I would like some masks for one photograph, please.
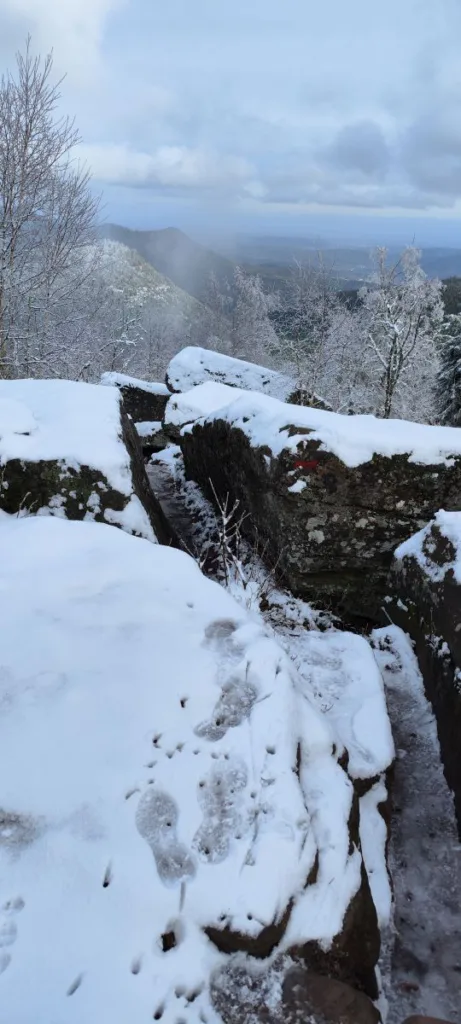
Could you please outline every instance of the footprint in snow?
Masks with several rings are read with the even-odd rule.
[[[24,901],[19,897],[8,900],[2,907],[0,915],[0,975],[6,970],[11,961],[11,954],[10,950],[17,938],[17,927],[15,919],[16,915],[24,908]]]
[[[222,862],[228,855],[232,838],[241,836],[246,829],[246,824],[241,813],[242,795],[247,783],[247,770],[243,763],[216,763],[199,783],[198,798],[203,814],[203,822],[194,837],[193,844],[197,851],[201,860],[213,863]]]
[[[148,843],[154,856],[159,877],[164,884],[169,884],[183,881],[194,876],[195,872],[195,864],[192,856],[185,845],[177,837],[178,809],[174,800],[166,793],[153,789],[149,789],[141,796],[136,815],[136,825],[139,833]]]

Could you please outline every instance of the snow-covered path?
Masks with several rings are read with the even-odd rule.
[[[426,698],[416,659],[407,636],[394,626],[373,632],[377,660],[385,678],[388,705],[397,753],[393,791],[393,810],[391,827],[390,864],[394,886],[396,935],[390,975],[387,980],[389,1007],[388,1024],[398,1024],[411,1014],[428,1014],[456,1022],[460,1020],[461,1000],[461,846],[458,839],[452,798],[443,774],[434,716]]]
[[[435,1015],[459,1023],[461,1003],[461,846],[458,841],[453,802],[444,777],[434,717],[424,694],[424,687],[410,642],[401,630],[393,626],[374,632],[372,638],[378,663],[383,675],[397,755],[393,785],[393,807],[389,855],[394,887],[396,936],[391,964],[385,952],[382,965],[384,986],[389,1004],[388,1024],[399,1024],[409,1015],[417,1013]],[[310,609],[298,601],[287,602],[281,594],[280,616],[276,614],[275,591],[271,596],[270,622],[279,641],[294,662],[301,678],[314,672],[317,680],[319,708],[330,714],[337,691],[337,680],[328,658],[314,657],[316,644],[324,645],[327,636],[307,629]],[[168,510],[180,534],[187,530],[187,542],[197,551],[208,539],[206,506],[196,485],[184,483],[180,459],[176,462],[171,448],[171,456],[160,458],[154,473],[168,490]],[[387,899],[386,880],[381,879],[385,907]]]

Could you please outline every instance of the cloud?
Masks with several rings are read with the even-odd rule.
[[[109,184],[148,188],[157,186],[168,189],[228,192],[234,194],[246,192],[254,196],[261,194],[261,187],[255,177],[255,170],[245,158],[230,155],[220,156],[212,152],[184,146],[162,146],[150,153],[133,150],[123,145],[88,145],[80,147],[79,153],[89,165],[96,180]]]
[[[63,102],[76,119],[86,143],[82,151],[99,183],[127,197],[123,207],[139,204],[140,189],[156,203],[165,198],[201,203],[205,197],[252,204],[254,209],[313,206],[385,211],[456,210],[461,200],[461,131],[458,127],[461,83],[458,43],[461,33],[460,0],[387,0],[386,5],[370,5],[369,0],[330,0],[313,6],[297,0],[235,0],[218,4],[213,0],[169,0],[166,5],[147,0],[0,0],[0,64],[4,65],[29,30],[37,50],[54,48],[57,73],[69,71]]]
[[[352,124],[348,124],[341,128],[332,144],[324,150],[323,157],[328,164],[348,172],[356,173],[366,179],[385,178],[391,162],[391,154],[382,129],[372,121],[365,120]]]
[[[409,126],[402,139],[402,163],[405,171],[418,189],[430,190],[435,194],[453,200],[461,195],[461,127],[458,113],[451,105],[447,108],[424,114]]]
[[[80,83],[96,70],[101,58],[100,50],[106,21],[111,14],[121,9],[125,0],[2,0],[0,18],[0,53],[3,57],[3,63],[10,62],[16,49],[23,47],[25,36],[29,32],[32,36],[34,49],[39,52],[54,51],[55,66],[59,74],[67,73],[76,83]],[[8,27],[8,37],[3,36],[3,21]]]

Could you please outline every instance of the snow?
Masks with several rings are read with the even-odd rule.
[[[208,381],[185,392],[171,396],[167,404],[164,418],[165,426],[180,428],[195,421],[200,418],[208,416],[234,400],[236,396],[243,395],[243,391],[230,386],[212,381]]]
[[[384,782],[380,779],[360,800],[360,836],[362,851],[373,899],[377,913],[379,927],[382,929],[389,925],[392,914],[392,893],[389,875],[386,865],[386,849],[388,838],[388,833],[386,823],[379,809],[380,805],[387,803],[388,795]]]
[[[374,631],[372,637],[377,661],[384,677],[388,705],[397,747],[393,777],[389,856],[393,884],[395,907],[394,945],[390,972],[385,971],[386,993],[389,1003],[388,1024],[398,1024],[416,1013],[455,1022],[459,1020],[461,983],[460,977],[461,889],[461,846],[458,839],[453,799],[446,782],[442,765],[435,718],[424,691],[424,685],[410,639],[395,625]],[[379,850],[378,844],[368,847],[367,835],[360,828],[365,862]],[[375,902],[379,906],[376,884],[379,867],[369,876]],[[365,799],[371,803],[373,790]],[[370,820],[367,831],[372,839]]]
[[[244,360],[239,359],[200,347],[189,346],[180,351],[171,361],[167,370],[167,378],[172,390],[183,392],[209,381],[220,383],[246,390],[263,392],[283,400],[288,397],[295,387],[293,380],[283,374]]]
[[[236,397],[204,418],[204,422],[220,419],[243,431],[254,446],[268,447],[276,458],[283,450],[296,451],[301,443],[306,441],[305,431],[309,431],[309,441],[318,440],[320,449],[331,452],[346,465],[352,468],[372,460],[374,454],[389,457],[399,454],[407,456],[410,462],[427,465],[451,465],[454,459],[461,456],[461,429],[457,428],[424,425],[407,421],[379,419],[371,415],[348,416],[323,410],[286,404],[268,396],[254,392]],[[290,436],[289,428],[298,427],[300,431]]]
[[[294,484],[288,487],[288,493],[301,493],[305,488],[307,486],[305,481],[299,478]]]
[[[57,460],[69,467],[87,466],[104,474],[110,486],[125,495],[132,493],[132,479],[128,453],[121,438],[120,399],[117,390],[103,390],[97,385],[61,380],[0,380],[0,464],[16,459],[32,462]]]
[[[414,558],[428,577],[435,582],[441,582],[448,572],[452,572],[455,580],[461,583],[461,512],[453,512],[440,510],[426,526],[400,545],[395,552],[395,558],[399,561],[409,558]],[[433,529],[437,530],[453,544],[455,555],[453,561],[445,561],[443,565],[439,565],[429,557],[436,546],[432,534]]]
[[[135,427],[137,432],[140,437],[149,437],[151,434],[159,432],[162,430],[162,421],[141,421],[135,423]]]
[[[127,387],[138,388],[149,393],[159,395],[170,395],[170,391],[165,384],[158,382],[150,382],[115,372],[111,372],[102,373],[100,384],[106,386]]]
[[[143,1024],[161,1012],[163,1023],[213,1021],[208,992],[210,974],[226,959],[204,935],[205,926],[228,926],[252,936],[281,916],[292,899],[294,908],[280,950],[312,938],[327,946],[339,929],[349,902],[360,884],[361,852],[348,849],[352,786],[333,753],[335,743],[348,742],[355,775],[379,772],[393,752],[378,674],[365,640],[345,634],[304,634],[298,651],[303,676],[257,614],[250,616],[221,586],[203,577],[192,558],[172,548],[156,546],[102,524],[35,517],[20,519],[0,517],[0,612],[3,630],[0,682],[0,1024],[101,1022]],[[174,931],[176,946],[164,953],[161,936]],[[305,886],[318,854],[318,881]]]
[[[394,745],[387,713],[382,678],[365,638],[331,628],[324,613],[317,613],[306,603],[278,590],[274,582],[267,588],[268,574],[255,555],[246,551],[239,571],[227,584],[243,607],[254,609],[264,595],[267,624],[285,651],[297,673],[295,687],[304,707],[316,707],[333,737],[338,758],[348,749],[349,759],[348,772],[353,780],[369,780],[373,788],[360,802],[360,834],[371,890],[381,927],[388,926],[391,915],[391,891],[386,862],[386,827],[377,805],[387,799],[386,772],[394,759]],[[303,784],[309,793],[309,806],[322,854],[323,878],[331,881],[340,870],[346,882],[339,898],[328,889],[326,899],[321,889],[309,888],[297,904],[281,947],[287,949],[292,944],[304,941],[309,930],[316,935],[322,914],[336,920],[338,931],[350,896],[359,883],[360,857],[349,860],[344,838],[352,789],[345,775],[329,759],[310,766],[309,774],[304,773]],[[162,496],[169,472],[172,485],[167,507],[181,536],[182,508],[188,511],[187,523],[194,523],[194,533],[185,537],[189,550],[197,550],[203,556],[213,543],[217,528],[214,512],[194,482],[185,479],[181,449],[172,447],[153,458],[154,482]],[[328,804],[322,799],[328,777],[331,781]],[[313,740],[313,729],[307,721],[302,732]],[[317,619],[323,626],[321,633],[316,626]],[[330,851],[332,861],[329,865],[326,848]]]
[[[339,756],[346,750],[349,754],[348,773],[352,779],[371,779],[385,772],[394,759],[394,748],[390,724],[388,719],[382,678],[366,640],[357,634],[331,629],[324,632],[313,629],[300,629],[295,644],[291,635],[290,642],[291,655],[298,673],[298,685],[306,698],[314,701],[332,730]]]

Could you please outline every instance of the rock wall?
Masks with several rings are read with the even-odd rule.
[[[184,430],[180,440],[187,472],[212,499],[211,480],[220,498],[229,493],[248,515],[243,527],[249,535],[264,537],[267,563],[277,566],[291,592],[321,607],[329,607],[348,618],[363,617],[380,622],[390,564],[395,547],[410,534],[421,528],[440,506],[461,509],[461,431],[451,431],[460,450],[449,462],[440,456],[440,445],[455,440],[429,435],[433,443],[425,462],[418,461],[411,437],[405,452],[405,437],[398,443],[389,430],[391,422],[377,421],[372,417],[349,417],[273,402],[262,409],[257,404],[271,401],[252,395],[242,404],[241,400]],[[354,451],[348,440],[348,430],[352,436],[364,434],[366,451]],[[424,431],[437,431],[443,428],[418,428]],[[371,426],[377,436],[369,438]]]
[[[246,390],[252,390],[285,400],[295,387],[293,379],[277,371],[253,363],[200,347],[188,346],[175,355],[167,368],[166,381],[170,391],[177,393],[186,391],[206,382],[218,383]]]
[[[150,382],[116,373],[104,373],[101,379],[101,385],[117,387],[122,395],[125,410],[134,422],[162,421],[167,401],[170,396],[170,392],[164,383]]]
[[[461,513],[440,512],[426,528],[398,549],[392,566],[390,590],[394,596],[388,607],[391,618],[404,628],[413,637],[428,697],[434,708],[446,779],[453,792],[460,836],[461,838],[461,575],[459,570],[461,550]]]
[[[0,509],[10,514],[48,514],[70,519],[83,519],[109,523],[136,535],[166,543],[171,541],[171,532],[147,479],[138,437],[117,392],[92,385],[59,381],[4,381],[0,388]]]

